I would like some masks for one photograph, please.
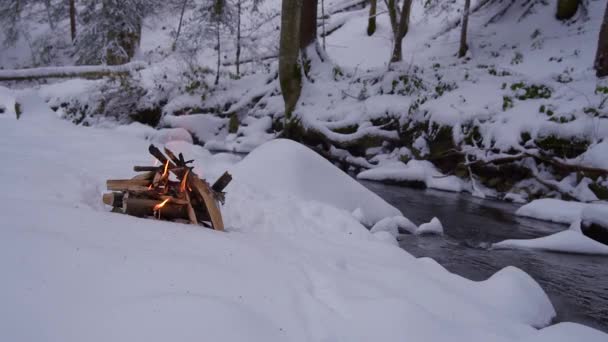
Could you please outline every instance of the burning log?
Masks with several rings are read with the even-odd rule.
[[[123,201],[123,209],[126,214],[140,217],[155,216],[164,219],[181,219],[188,220],[188,213],[185,205],[181,205],[170,203],[170,198],[162,201],[138,198],[128,198]]]
[[[182,154],[177,155],[168,149],[164,148],[164,153],[151,144],[148,151],[162,164],[158,166],[135,166],[134,171],[143,172],[131,179],[116,179],[107,181],[107,189],[113,192],[104,194],[102,199],[104,203],[113,207],[112,211],[140,217],[154,217],[158,219],[184,221],[194,224],[211,226],[214,230],[223,230],[223,222],[218,202],[223,203],[224,195],[223,190],[233,178],[226,172],[210,187],[208,183],[193,172],[192,167],[188,166],[194,160],[185,160]],[[176,175],[177,181],[170,179],[170,174]]]

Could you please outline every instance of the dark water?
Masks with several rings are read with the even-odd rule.
[[[450,271],[473,280],[484,280],[502,268],[511,265],[524,270],[538,282],[549,296],[557,312],[557,321],[570,321],[580,323],[608,332],[608,258],[606,257],[519,250],[487,250],[482,246],[507,239],[526,239],[544,236],[566,229],[566,226],[536,220],[517,217],[514,213],[518,206],[506,202],[477,199],[467,195],[431,190],[419,190],[371,182],[361,182],[367,187],[403,212],[403,214],[417,224],[428,222],[432,217],[436,217],[443,223],[445,236],[422,237],[411,235],[401,235],[400,246],[416,257],[431,257]]]

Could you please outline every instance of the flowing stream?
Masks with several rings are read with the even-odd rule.
[[[427,189],[421,190],[363,181],[362,184],[399,209],[404,215],[417,224],[427,222],[435,216],[443,223],[445,236],[427,236],[401,235],[400,246],[416,257],[431,257],[451,272],[473,280],[484,280],[502,268],[511,265],[524,270],[538,282],[549,296],[557,312],[556,321],[571,321],[584,324],[608,332],[608,257],[521,250],[490,250],[486,248],[489,244],[507,239],[529,239],[548,235],[568,228],[562,225],[514,216],[517,205],[499,201],[478,199],[468,195]]]

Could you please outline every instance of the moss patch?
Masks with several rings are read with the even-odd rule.
[[[584,140],[575,139],[566,139],[557,137],[553,135],[537,139],[534,141],[536,145],[543,150],[561,158],[573,158],[585,152],[589,146],[589,142]]]

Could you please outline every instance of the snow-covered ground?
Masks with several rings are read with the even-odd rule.
[[[569,341],[582,338],[586,341],[606,341],[608,335],[577,324],[563,323],[545,328],[556,314],[551,303],[535,281],[519,269],[507,267],[483,282],[474,282],[450,273],[430,259],[418,259],[369,231],[359,221],[361,217],[374,221],[398,212],[304,147],[278,140],[241,160],[229,154],[213,154],[184,140],[168,142],[169,147],[195,160],[196,171],[211,181],[228,168],[235,174],[223,211],[227,229],[224,233],[187,225],[143,219],[110,213],[100,200],[106,178],[131,177],[131,166],[153,162],[146,152],[150,140],[134,131],[75,126],[58,118],[34,91],[13,91],[0,87],[0,103],[8,108],[16,101],[22,104],[20,120],[6,112],[0,115],[0,149],[3,196],[0,202],[0,267],[4,275],[0,288],[0,339],[6,341],[162,341],[171,340],[264,341],[444,341]],[[300,159],[308,161],[295,170],[282,169],[277,162]],[[346,191],[353,196],[342,201],[332,194]]]

